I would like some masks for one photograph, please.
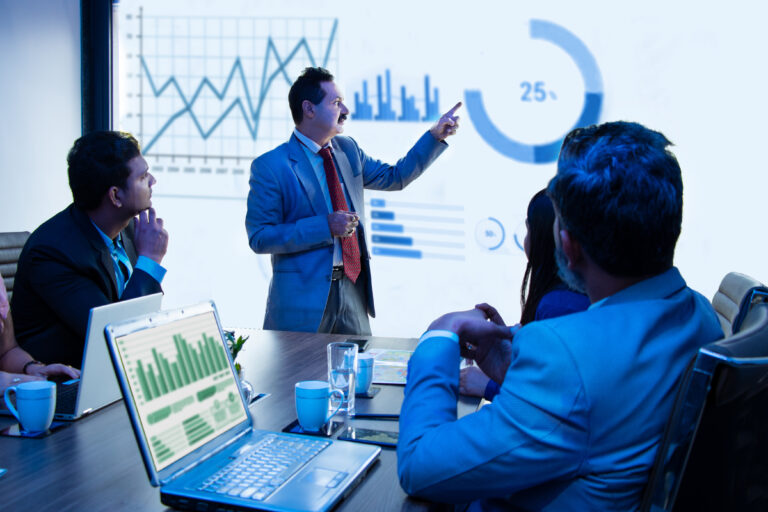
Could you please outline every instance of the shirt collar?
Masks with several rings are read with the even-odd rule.
[[[606,305],[645,300],[650,300],[669,297],[678,292],[687,286],[685,281],[676,267],[671,267],[670,269],[626,288],[591,305],[589,309]]]
[[[322,147],[314,141],[305,135],[300,132],[297,128],[294,128],[294,134],[301,143],[308,149],[313,153],[317,154],[319,151],[325,147],[330,147],[330,142]]]
[[[108,249],[112,250],[116,247],[122,247],[121,234],[122,233],[118,233],[118,236],[113,240],[108,237],[92,220],[91,222],[101,237]]]

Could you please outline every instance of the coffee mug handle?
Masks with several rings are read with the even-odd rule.
[[[16,387],[14,386],[6,388],[4,395],[4,400],[6,405],[18,422],[21,423],[21,421],[18,412],[12,404],[9,398],[9,394],[12,390],[16,394]]]
[[[328,415],[323,423],[326,423],[338,412],[342,405],[344,401],[344,396],[343,392],[337,389],[335,389],[330,392],[329,396],[330,396],[332,401],[334,395],[337,395],[338,399],[338,404],[333,412]]]

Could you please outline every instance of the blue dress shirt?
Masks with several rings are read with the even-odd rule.
[[[122,241],[122,235],[120,234],[113,240],[108,237],[94,222],[93,225],[103,240],[109,251],[114,264],[114,269],[118,290],[118,295],[122,296],[125,287],[133,271],[133,267],[125,251]],[[143,271],[147,273],[159,283],[161,283],[166,273],[166,269],[151,259],[142,255],[138,256],[135,268]],[[121,270],[121,266],[125,269],[125,273]]]

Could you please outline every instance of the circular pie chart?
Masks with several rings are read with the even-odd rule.
[[[573,59],[581,73],[585,84],[585,96],[582,111],[573,128],[587,126],[598,122],[602,105],[603,93],[602,77],[594,57],[581,40],[563,27],[547,21],[534,19],[530,21],[530,35],[532,39],[544,40],[554,44],[563,50]],[[541,164],[553,162],[557,159],[564,135],[550,142],[541,144],[526,144],[513,140],[499,130],[490,118],[483,103],[482,92],[478,90],[465,90],[465,100],[468,114],[477,131],[484,141],[501,154],[521,162]]]

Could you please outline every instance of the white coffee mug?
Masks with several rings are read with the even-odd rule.
[[[307,431],[317,431],[324,425],[338,412],[344,400],[344,393],[338,390],[331,390],[329,383],[324,381],[302,381],[295,384],[295,404],[298,420],[301,427]],[[329,406],[331,397],[336,397],[338,403],[333,411],[329,414]]]
[[[30,381],[6,388],[4,395],[4,399],[7,407],[18,421],[25,432],[39,432],[47,430],[50,426],[54,416],[56,401],[56,383],[48,381]],[[10,393],[16,394],[16,407],[14,407],[10,399]]]
[[[373,379],[373,374],[375,358],[373,355],[367,354],[359,354],[357,364],[356,387],[355,392],[358,394],[366,394],[369,392]]]

